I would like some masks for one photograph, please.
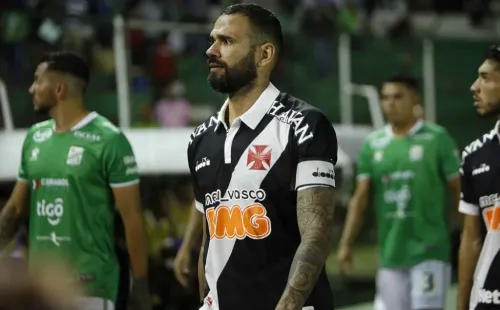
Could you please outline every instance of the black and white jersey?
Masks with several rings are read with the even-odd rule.
[[[205,246],[205,272],[208,288],[202,309],[221,310],[274,310],[285,288],[292,261],[301,239],[297,223],[296,206],[297,190],[315,186],[335,186],[334,165],[337,159],[337,141],[334,129],[324,114],[316,108],[277,89],[271,83],[250,109],[240,117],[235,119],[230,127],[224,122],[227,106],[227,101],[216,115],[207,120],[193,132],[188,149],[188,157],[198,211],[204,212],[207,226],[207,242]],[[333,310],[333,298],[324,268],[315,286],[303,309]]]
[[[461,180],[462,193],[459,209],[464,214],[476,216],[481,223],[484,239],[482,250],[475,270],[473,287],[471,293],[470,310],[481,310],[500,309],[500,205],[497,200],[500,196],[500,140],[498,132],[500,125],[500,121],[491,132],[485,134],[465,148],[462,155]]]

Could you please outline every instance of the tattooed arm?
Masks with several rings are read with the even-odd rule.
[[[317,279],[323,268],[331,248],[332,240],[333,217],[335,188],[325,186],[308,188],[298,191],[297,196],[297,211],[298,223],[301,236],[301,242],[294,257],[289,275],[288,283],[276,309],[277,310],[300,310],[304,305],[316,283]]]
[[[28,211],[27,204],[29,193],[29,184],[25,181],[18,181],[16,184],[10,197],[0,213],[0,250],[3,250],[10,242],[19,230]]]

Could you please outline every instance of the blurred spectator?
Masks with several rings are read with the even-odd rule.
[[[0,38],[4,45],[0,47],[0,57],[3,57],[6,61],[9,76],[11,76],[17,83],[21,77],[20,73],[23,65],[23,49],[24,45],[23,42],[29,34],[30,26],[29,18],[26,12],[20,11],[12,11],[7,10],[3,11],[0,11]]]
[[[173,80],[176,73],[175,59],[173,54],[170,48],[169,42],[167,39],[167,35],[162,35],[157,38],[154,48],[154,51],[152,67],[152,77],[155,90],[155,99],[162,95],[161,92],[164,88],[168,84]]]
[[[105,74],[106,75],[111,75],[115,73],[115,58],[114,53],[111,47],[109,46],[98,44],[94,44],[92,52],[92,56],[93,68],[96,72]]]
[[[164,16],[164,3],[168,1],[148,0],[142,0],[133,8],[133,17],[150,21],[160,21]],[[160,31],[156,29],[151,29],[144,32],[147,39],[152,40],[157,37],[160,33]]]
[[[315,69],[318,75],[323,76],[327,75],[332,72],[334,55],[333,36],[335,32],[335,8],[332,1],[331,3],[325,2],[317,3],[314,1],[309,0],[304,2],[306,9],[301,24],[302,31],[313,40],[313,49]]]
[[[25,269],[20,269],[18,266],[7,260],[0,261],[0,310],[76,310],[74,303],[77,299],[76,291],[67,281],[69,273],[59,267],[52,267],[41,270],[30,276]]]
[[[146,226],[148,232],[150,253],[151,257],[150,268],[150,275],[151,287],[155,302],[155,309],[165,309],[168,302],[169,309],[188,310],[195,309],[198,302],[196,297],[197,289],[195,275],[193,275],[192,282],[187,290],[182,287],[176,280],[173,273],[173,261],[180,246],[185,227],[186,226],[192,201],[187,204],[187,206],[182,203],[185,200],[177,198],[177,193],[168,187],[160,192],[159,203],[153,206],[149,210],[145,212]],[[196,264],[197,260],[193,259],[193,264]],[[196,270],[196,266],[192,266],[192,270]]]
[[[189,125],[191,117],[191,103],[184,97],[185,91],[185,87],[183,83],[179,81],[174,81],[165,88],[164,97],[155,104],[155,116],[157,121],[164,127],[181,127]]]
[[[143,103],[140,107],[140,116],[139,120],[133,123],[132,126],[138,128],[149,128],[160,127],[160,125],[155,119],[153,111],[151,104],[147,103]]]
[[[179,240],[183,238],[189,218],[190,210],[193,204],[194,199],[192,186],[188,178],[184,180],[176,187],[175,186],[174,191],[165,192],[167,193],[164,197],[168,206],[168,214],[167,215],[171,220],[174,226],[173,229],[175,235]]]
[[[64,49],[73,51],[83,55],[88,55],[88,42],[94,33],[94,30],[92,24],[84,18],[91,13],[90,8],[91,4],[89,0],[66,0],[64,3],[65,14],[66,18],[64,22],[64,26],[63,45]]]

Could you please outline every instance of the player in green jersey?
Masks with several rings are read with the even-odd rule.
[[[89,113],[84,106],[83,97],[89,78],[89,70],[85,62],[77,55],[65,52],[55,52],[46,55],[38,64],[30,90],[36,112],[47,112],[52,119],[35,125],[29,129],[23,145],[18,181],[8,201],[0,214],[0,248],[4,247],[16,233],[25,215],[29,215],[29,264],[31,269],[42,267],[51,257],[69,265],[75,274],[67,281],[82,286],[84,294],[75,301],[77,309],[113,309],[118,287],[119,267],[114,248],[114,209],[117,205],[123,220],[134,282],[130,298],[133,309],[142,310],[151,310],[147,280],[147,245],[140,200],[139,176],[132,148],[123,133],[105,118],[94,112]]]
[[[389,125],[370,134],[363,145],[358,165],[358,178],[356,190],[350,203],[345,227],[340,243],[338,258],[342,273],[346,273],[352,264],[351,246],[361,227],[367,205],[371,202],[376,210],[377,238],[380,268],[377,277],[377,295],[386,310],[443,309],[450,280],[450,265],[449,214],[446,204],[447,188],[451,189],[454,204],[458,206],[460,194],[459,172],[460,164],[458,151],[453,140],[443,127],[420,120],[414,109],[419,106],[418,85],[414,78],[397,76],[386,81],[382,88],[382,108],[388,121]]]

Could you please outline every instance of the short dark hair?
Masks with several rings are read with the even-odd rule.
[[[53,71],[61,73],[70,75],[76,78],[81,79],[84,83],[84,91],[89,82],[90,76],[89,68],[85,60],[80,56],[72,52],[62,51],[58,51],[56,52],[50,52],[41,57],[39,63],[47,63],[48,65],[47,70]]]
[[[496,62],[500,63],[500,45],[496,44],[488,47],[485,52],[484,56],[486,60],[492,60]]]
[[[394,75],[386,79],[383,84],[388,83],[396,83],[401,84],[416,92],[420,91],[419,83],[417,79],[411,76],[407,75],[397,74],[399,75]]]
[[[239,14],[248,18],[253,29],[257,32],[256,35],[259,44],[267,40],[276,45],[277,49],[277,58],[279,59],[283,53],[284,45],[281,23],[273,12],[258,5],[254,4],[236,4],[226,7],[221,13],[221,15],[228,15]]]

